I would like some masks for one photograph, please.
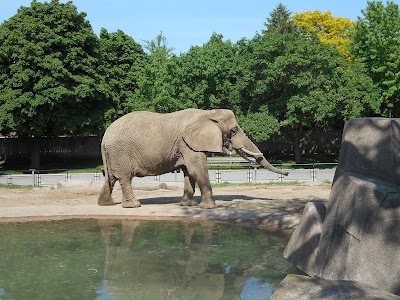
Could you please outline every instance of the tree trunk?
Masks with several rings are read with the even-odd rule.
[[[303,127],[302,125],[298,125],[295,129],[294,146],[293,148],[294,152],[295,160],[296,163],[301,163],[302,161],[302,147],[301,143],[303,132]]]
[[[32,138],[31,141],[31,159],[30,168],[33,169],[39,169],[40,167],[40,140],[37,138]]]

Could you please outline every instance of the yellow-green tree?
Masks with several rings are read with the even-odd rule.
[[[350,41],[349,34],[350,36],[350,31],[356,23],[347,18],[332,16],[330,11],[323,12],[316,10],[314,11],[310,11],[294,14],[293,18],[295,22],[300,28],[316,33],[322,43],[329,44],[335,47],[346,59],[351,60],[351,54],[347,47],[347,43]]]

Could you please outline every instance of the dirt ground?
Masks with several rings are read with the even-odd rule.
[[[292,231],[298,224],[305,204],[314,198],[328,199],[331,187],[329,184],[314,184],[267,186],[269,185],[218,187],[213,189],[214,198],[219,207],[209,210],[193,207],[181,207],[179,203],[183,190],[182,185],[168,184],[158,185],[139,187],[135,190],[135,195],[141,200],[142,206],[138,208],[122,208],[120,204],[106,207],[97,205],[97,197],[101,188],[100,184],[69,183],[51,187],[26,189],[0,189],[0,221],[15,221],[72,218],[126,218],[149,219],[181,219],[185,218],[200,219],[211,219],[228,222],[249,224],[267,228],[273,230],[285,230]],[[121,200],[121,190],[117,187],[112,194],[116,202]],[[195,200],[201,201],[198,195]]]

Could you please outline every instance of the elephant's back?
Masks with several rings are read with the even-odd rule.
[[[148,144],[152,140],[161,140],[163,135],[174,137],[178,136],[189,121],[200,110],[194,109],[188,109],[175,112],[163,114],[145,111],[132,112],[123,116],[112,123],[107,129],[103,137],[103,145],[119,143],[123,143],[127,141],[130,143],[134,140],[138,143],[144,143],[146,139]]]

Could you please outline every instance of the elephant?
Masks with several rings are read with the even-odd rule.
[[[289,174],[271,165],[256,146],[246,135],[237,122],[234,113],[227,109],[204,110],[198,109],[187,109],[170,113],[156,113],[144,111],[131,112],[114,121],[105,131],[101,144],[101,150],[104,168],[105,181],[98,198],[98,205],[116,205],[111,194],[117,179],[120,184],[122,192],[122,207],[128,207],[133,208],[142,206],[140,201],[135,198],[132,187],[132,177],[156,176],[181,169],[184,175],[184,189],[183,196],[180,202],[182,206],[199,206],[203,208],[215,208],[216,204],[213,198],[207,165],[207,154],[234,150],[244,158],[256,162],[270,171],[284,175]],[[195,187],[196,181],[201,193],[200,206],[194,198]]]

